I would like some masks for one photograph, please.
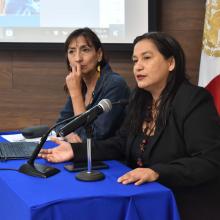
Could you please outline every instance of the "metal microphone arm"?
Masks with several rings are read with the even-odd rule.
[[[32,176],[46,178],[53,175],[54,175],[61,171],[57,169],[52,167],[34,163],[34,162],[43,146],[52,130],[57,126],[64,123],[65,122],[70,121],[80,116],[78,115],[66,119],[60,122],[49,128],[47,132],[42,136],[39,143],[36,147],[27,163],[24,164],[20,166],[19,171],[19,172]]]

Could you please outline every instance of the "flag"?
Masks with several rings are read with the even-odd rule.
[[[200,66],[199,76],[199,80],[198,85],[204,87],[210,91],[213,96],[216,107],[220,116],[220,0],[206,0],[206,7],[204,27],[203,36],[202,48]]]

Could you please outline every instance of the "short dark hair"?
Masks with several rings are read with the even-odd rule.
[[[107,61],[106,60],[105,53],[102,44],[100,40],[96,34],[96,33],[91,30],[90,28],[86,27],[84,28],[80,28],[75,30],[71,33],[70,34],[67,38],[65,42],[64,47],[66,54],[66,61],[68,70],[72,70],[71,69],[68,58],[67,59],[67,54],[69,46],[69,45],[72,41],[72,40],[77,38],[81,36],[83,36],[87,41],[88,45],[93,46],[97,52],[100,48],[101,49],[103,54],[102,59],[99,63],[99,64],[101,68],[106,65]]]

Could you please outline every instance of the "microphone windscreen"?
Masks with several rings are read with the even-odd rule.
[[[101,105],[101,109],[102,108],[104,112],[108,112],[112,109],[112,105],[110,100],[108,99],[102,99],[98,104],[100,107]]]
[[[42,136],[49,130],[49,127],[46,125],[39,125],[35,126],[26,128],[20,130],[23,136],[28,139],[41,137]]]

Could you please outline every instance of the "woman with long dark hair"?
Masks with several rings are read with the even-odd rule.
[[[178,42],[170,36],[164,33],[159,33],[158,32],[145,34],[136,38],[134,42],[133,56],[132,57],[134,65],[133,71],[137,83],[137,87],[131,97],[131,100],[127,110],[127,115],[122,127],[116,136],[107,140],[101,141],[94,141],[92,148],[93,160],[106,160],[111,159],[126,160],[128,165],[134,169],[118,178],[118,182],[124,184],[132,184],[138,185],[148,182],[157,181],[169,187],[173,190],[179,208],[181,219],[192,220],[205,220],[210,219],[215,220],[219,219],[220,177],[220,121],[211,96],[205,89],[194,85],[190,84],[186,78],[185,71],[185,60],[183,51]],[[81,161],[86,160],[86,145],[82,143],[71,144],[56,139],[55,141],[59,146],[55,148],[47,150],[42,150],[40,156],[51,162],[61,162],[67,160]]]
[[[103,48],[99,38],[90,28],[80,28],[71,33],[66,40],[65,44],[66,60],[68,72],[66,79],[66,83],[64,87],[65,91],[69,94],[67,101],[63,109],[57,122],[59,122],[63,120],[82,113],[96,105],[103,99],[108,99],[112,102],[121,100],[122,99],[128,99],[129,95],[129,89],[124,79],[117,73],[113,72],[106,60]],[[123,106],[115,106],[110,112],[102,114],[93,124],[93,134],[95,139],[104,139],[113,136],[122,123],[123,117]],[[66,136],[66,138],[69,142],[73,142],[85,140],[86,138],[85,130],[81,128]],[[63,124],[56,128],[57,132],[65,124]]]

